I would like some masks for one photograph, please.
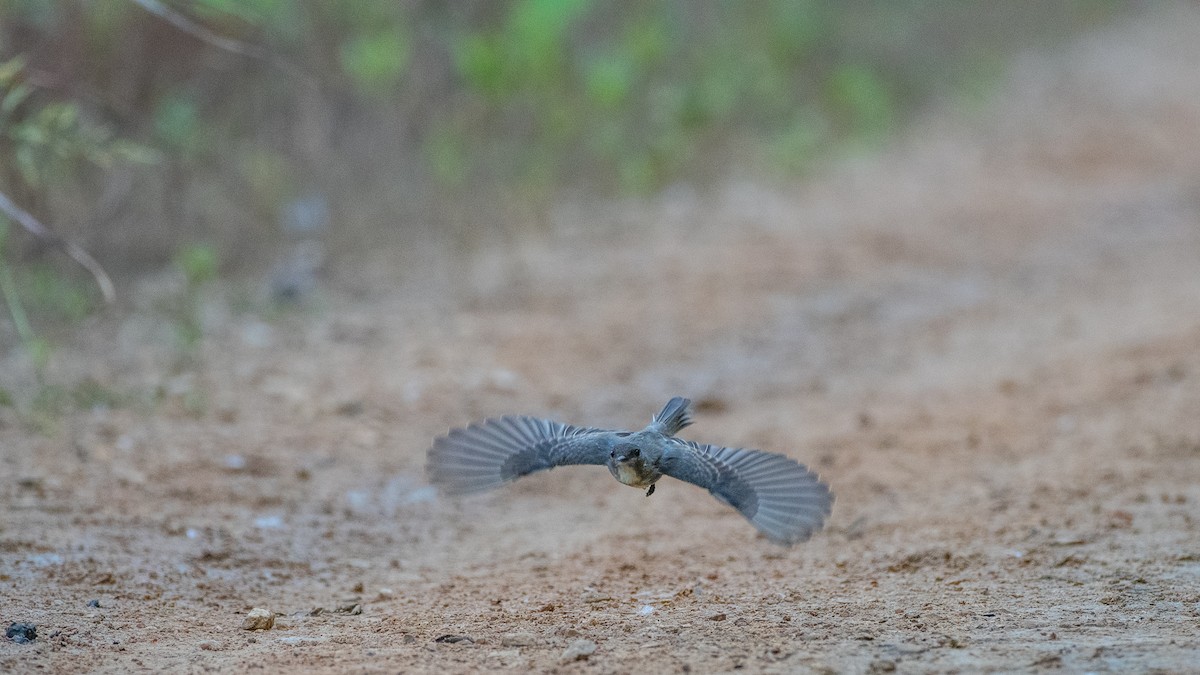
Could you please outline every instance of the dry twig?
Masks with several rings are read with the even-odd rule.
[[[0,191],[0,210],[20,225],[31,234],[52,247],[59,248],[90,273],[97,283],[106,302],[111,304],[115,299],[115,288],[109,276],[100,264],[79,245],[52,232],[32,215],[18,206],[4,193]]]

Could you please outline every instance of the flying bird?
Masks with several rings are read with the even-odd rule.
[[[674,435],[692,422],[690,399],[672,398],[644,430],[633,432],[580,427],[527,416],[507,416],[490,419],[453,430],[436,440],[428,453],[428,472],[431,482],[450,495],[462,495],[483,492],[532,473],[566,465],[605,465],[617,481],[653,494],[658,480],[665,475],[705,488],[717,499],[737,510],[771,541],[787,546],[808,540],[823,524],[835,499],[828,486],[803,465],[784,455],[749,449],[728,448],[683,440]]]

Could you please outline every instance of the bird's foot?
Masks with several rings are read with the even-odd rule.
[[[655,490],[655,484],[651,484],[645,495],[647,497],[651,496],[654,492]]]

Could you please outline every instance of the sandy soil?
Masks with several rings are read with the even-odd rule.
[[[92,320],[56,353],[51,379],[67,383],[89,378],[123,398],[37,426],[11,409],[0,409],[0,621],[35,623],[39,637],[28,645],[0,639],[0,672],[163,671],[463,672],[489,670],[581,672],[1191,671],[1200,659],[1200,136],[1200,6],[1155,3],[1156,13],[1100,30],[1058,51],[1024,57],[987,111],[969,118],[934,111],[896,146],[795,187],[735,181],[714,195],[675,191],[658,201],[561,212],[554,232],[514,232],[503,245],[464,256],[434,245],[404,249],[386,260],[341,260],[323,294],[302,310],[268,315],[237,302],[233,283],[215,289],[205,306],[207,335],[197,355],[180,364],[161,302],[173,279],[159,276],[126,288],[129,307]],[[423,454],[435,435],[483,416],[520,411],[593,426],[639,427],[673,393],[697,399],[700,413],[685,438],[785,452],[818,469],[838,494],[828,530],[793,550],[776,547],[701,490],[665,482],[650,499],[613,481],[602,468],[561,469],[473,500],[445,500],[423,482]],[[23,355],[11,348],[0,363],[7,384],[32,381]],[[239,627],[255,606],[276,613],[272,630],[250,632]]]

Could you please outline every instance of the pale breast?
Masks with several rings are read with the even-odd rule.
[[[622,483],[630,486],[642,488],[647,487],[651,484],[650,477],[644,474],[636,468],[628,464],[617,464],[614,476]]]

